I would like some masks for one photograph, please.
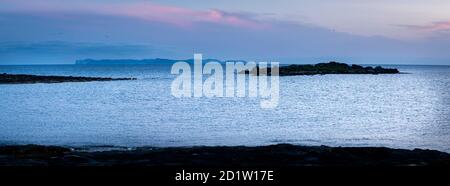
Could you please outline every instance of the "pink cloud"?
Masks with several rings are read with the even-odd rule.
[[[157,4],[152,2],[140,2],[118,3],[111,3],[109,4],[96,2],[86,3],[77,2],[63,3],[59,1],[50,0],[42,1],[26,1],[18,0],[14,1],[10,0],[0,0],[8,3],[14,6],[15,10],[29,12],[45,12],[56,13],[73,12],[86,12],[106,15],[130,17],[150,21],[166,23],[184,27],[192,27],[199,23],[210,23],[254,29],[266,28],[268,25],[252,19],[244,15],[229,13],[219,10],[196,10],[180,7]]]
[[[446,30],[450,29],[450,21],[440,21],[438,22],[434,22],[430,24],[426,25],[399,25],[406,28],[408,28],[413,29],[421,31],[439,31]]]
[[[218,10],[209,10],[203,11],[171,6],[162,5],[151,3],[143,3],[139,4],[131,4],[109,5],[104,5],[101,7],[96,7],[98,11],[108,14],[126,16],[140,18],[146,20],[155,21],[173,24],[181,26],[192,26],[198,23],[210,23],[219,24],[242,27],[245,28],[251,28],[256,29],[265,27],[267,25],[238,14],[233,14]]]

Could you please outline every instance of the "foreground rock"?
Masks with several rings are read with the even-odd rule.
[[[100,81],[105,81],[126,80],[136,80],[136,78],[113,78],[91,77],[85,77],[63,76],[40,76],[36,75],[14,74],[10,74],[2,73],[4,74],[0,74],[0,84],[17,84],[38,83],[52,83],[73,82],[79,82]]]
[[[450,154],[432,150],[422,150],[418,149],[412,150],[393,149],[380,147],[338,147],[316,146],[298,146],[286,144],[255,147],[245,147],[241,146],[233,147],[193,147],[159,148],[144,147],[128,150],[125,148],[117,150],[101,151],[90,150],[85,148],[73,149],[63,147],[30,145],[20,146],[6,146],[0,147],[0,165],[25,166],[31,165],[54,166],[103,166],[116,165],[139,166],[176,166],[221,167],[253,167],[257,166],[274,167],[305,166],[450,166]]]
[[[400,72],[396,69],[384,68],[380,66],[374,68],[369,66],[370,67],[365,67],[358,65],[348,65],[344,63],[332,62],[327,63],[320,63],[313,65],[299,65],[279,66],[279,75],[282,76],[308,75],[325,74],[395,74]],[[248,74],[257,75],[264,74],[271,75],[271,68],[261,68],[257,67],[249,71],[244,71],[239,73],[243,74],[244,73]]]

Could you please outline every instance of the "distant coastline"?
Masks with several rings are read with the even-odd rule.
[[[310,64],[301,64],[279,65],[279,75],[282,76],[311,75],[322,74],[396,74],[401,72],[395,68],[384,68],[378,65],[376,67],[368,66],[363,66],[354,64],[350,65],[333,61],[326,63],[318,63],[314,65]],[[173,64],[177,62],[181,61],[189,63],[194,63],[194,59],[179,60],[171,59],[167,59],[158,58],[154,59],[143,59],[139,60],[129,59],[88,59],[78,60],[74,63],[77,65],[128,65]],[[246,74],[259,75],[260,73],[264,74],[271,75],[271,67],[266,68],[254,67],[256,68],[241,71],[237,73]],[[216,62],[224,64],[227,62],[240,62],[247,63],[243,60],[230,60],[222,61],[215,59],[206,59],[202,61],[206,63],[211,62]]]
[[[174,59],[170,59],[156,58],[154,59],[88,59],[76,60],[75,63],[77,65],[139,65],[160,64],[171,64],[182,61],[185,62],[190,63],[194,63],[194,59],[184,59],[180,60]],[[240,60],[227,60],[223,61],[216,59],[203,59],[203,62],[212,62],[225,63],[230,61],[237,62],[244,62],[246,61]]]

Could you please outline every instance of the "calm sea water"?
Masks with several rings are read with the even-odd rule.
[[[136,81],[89,82],[77,83],[0,85],[0,144],[22,144],[26,143],[60,145],[177,146],[208,145],[246,145],[250,146],[280,143],[288,143],[306,145],[354,146],[384,146],[398,148],[427,148],[450,152],[450,66],[396,66],[403,72],[408,74],[382,75],[328,75],[280,77],[280,102],[278,107],[272,110],[260,109],[260,98],[174,98],[170,92],[170,86],[174,76],[169,74],[170,66],[165,65],[93,66],[59,65],[42,66],[0,66],[0,73],[17,73],[47,75],[66,75],[112,77],[137,77]]]

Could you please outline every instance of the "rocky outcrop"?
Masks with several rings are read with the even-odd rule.
[[[282,76],[308,75],[327,74],[395,74],[400,72],[397,69],[385,68],[378,66],[374,68],[370,66],[365,67],[358,65],[349,65],[344,63],[340,63],[332,61],[328,63],[320,63],[313,65],[299,65],[279,66],[279,75]],[[244,74],[248,74],[257,75],[264,74],[271,75],[272,68],[261,68],[257,67],[248,71],[243,71],[239,73]]]
[[[433,150],[426,150],[416,149],[412,150],[398,149],[394,149],[382,147],[339,147],[317,146],[301,146],[286,144],[254,147],[237,146],[231,147],[224,146],[222,147],[179,147],[165,148],[143,147],[129,149],[101,151],[83,148],[70,148],[50,146],[24,145],[26,146],[0,146],[0,166],[4,165],[17,166],[41,165],[48,166],[103,166],[120,165],[143,166],[202,166],[209,167],[213,166],[222,167],[241,167],[270,166],[295,167],[298,166],[446,166],[450,166],[450,154]]]
[[[14,74],[10,74],[2,73],[4,74],[0,74],[0,84],[19,84],[40,83],[52,83],[73,82],[79,82],[100,81],[105,81],[126,80],[136,80],[136,78],[114,78],[92,77],[87,77],[65,76],[42,76],[36,75]]]

